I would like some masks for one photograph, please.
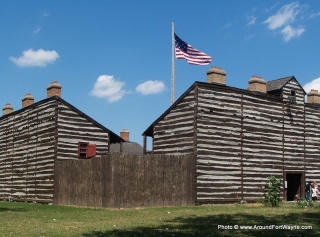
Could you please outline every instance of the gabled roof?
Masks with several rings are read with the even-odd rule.
[[[80,116],[85,118],[96,126],[100,128],[107,133],[109,133],[110,137],[110,143],[115,143],[124,142],[124,139],[123,139],[119,136],[99,123],[95,120],[90,117],[69,103],[65,101],[65,100],[58,96],[54,96],[47,98],[37,102],[31,105],[18,110],[12,112],[6,115],[2,115],[4,116],[0,117],[0,121],[5,118],[7,118],[11,116],[13,116],[31,108],[37,107],[37,106],[45,103],[49,101],[56,100],[60,102],[68,107],[75,112]]]
[[[124,142],[122,146],[123,146],[123,153],[126,154],[142,155],[143,153],[143,148],[140,144],[136,142],[132,142],[128,141],[129,142]],[[111,144],[110,147],[110,152],[112,153],[119,152],[120,150],[120,144]]]
[[[288,76],[290,77],[286,77],[270,81],[267,82],[267,92],[278,90],[281,90],[289,81],[294,80],[296,81],[304,92],[306,95],[306,93],[303,88],[299,83],[294,76]]]

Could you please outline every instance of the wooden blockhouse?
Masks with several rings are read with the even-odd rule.
[[[35,103],[32,94],[26,94],[22,99],[22,108],[14,112],[11,104],[6,104],[3,109],[3,114],[0,120],[0,200],[7,200],[28,201],[48,203],[54,203],[55,195],[55,172],[55,162],[66,159],[85,159],[108,154],[110,150],[110,144],[117,143],[123,144],[124,140],[120,137],[61,98],[61,85],[56,82],[52,82],[47,88],[47,98]]]
[[[152,137],[152,153],[177,155],[194,153],[196,157],[196,202],[201,203],[237,202],[243,200],[250,202],[263,198],[264,188],[268,176],[274,176],[283,180],[282,193],[283,200],[291,201],[298,195],[303,198],[304,194],[305,183],[310,180],[320,181],[320,132],[320,93],[313,89],[307,96],[307,102],[305,102],[306,93],[294,76],[287,77],[267,82],[258,76],[253,76],[249,81],[249,89],[242,89],[226,86],[226,72],[220,68],[212,67],[207,73],[207,82],[196,82],[178,98],[176,102],[169,108],[144,131],[144,152],[146,152],[148,137]]]

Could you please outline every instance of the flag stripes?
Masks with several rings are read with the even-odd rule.
[[[175,46],[176,58],[179,59],[186,59],[186,60],[189,64],[200,65],[206,65],[210,63],[211,63],[212,58],[208,55],[194,48],[193,47],[182,40],[175,34],[174,33],[175,39]]]

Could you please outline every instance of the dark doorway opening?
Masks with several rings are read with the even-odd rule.
[[[299,195],[300,198],[304,198],[302,195],[301,191],[302,189],[301,182],[302,174],[300,173],[288,173],[286,174],[287,188],[287,201],[294,201],[296,197],[296,195]]]

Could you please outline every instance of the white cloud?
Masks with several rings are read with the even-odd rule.
[[[264,22],[270,30],[274,30],[284,26],[291,23],[295,21],[296,16],[300,13],[299,3],[297,2],[293,2],[293,3],[282,6],[277,12],[276,14],[269,17]]]
[[[311,89],[314,89],[319,91],[320,93],[320,77],[316,78],[318,79],[315,79],[312,81],[304,85],[303,87],[306,93],[310,92]]]
[[[34,34],[38,34],[41,30],[41,28],[40,27],[36,28],[33,32]]]
[[[267,20],[262,23],[267,24],[267,28],[276,32],[282,34],[283,38],[284,41],[287,42],[292,39],[292,38],[301,36],[305,31],[306,30],[302,27],[295,27],[291,25],[294,23],[298,18],[298,20],[302,20],[305,18],[303,12],[310,6],[306,5],[300,5],[299,2],[295,2],[285,5],[283,5],[275,14],[267,18]],[[300,14],[300,15],[299,19],[297,16]]]
[[[32,50],[34,49],[29,49],[22,52],[22,56],[16,58],[12,56],[8,58],[17,65],[21,67],[36,67],[34,66],[44,67],[48,65],[46,64],[52,63],[58,59],[59,55],[56,51],[52,50],[52,51],[40,49],[36,51]]]
[[[136,92],[140,93],[144,95],[154,94],[162,92],[165,88],[165,86],[164,82],[156,80],[154,81],[151,80],[147,81],[138,85],[136,88]]]
[[[301,27],[297,28],[293,28],[291,25],[287,25],[281,32],[283,34],[284,40],[285,41],[287,42],[288,41],[294,37],[297,37],[301,35],[305,30],[305,29]]]
[[[99,98],[103,98],[107,99],[107,101],[111,103],[119,100],[127,93],[129,93],[122,89],[125,84],[124,82],[118,81],[111,75],[101,75],[97,79],[91,92],[90,93],[91,96],[94,96]]]
[[[257,17],[251,16],[248,18],[249,21],[247,25],[248,26],[254,25],[256,21]]]
[[[320,12],[315,12],[317,13],[312,13],[310,16],[311,19],[315,18],[319,16],[320,16]]]

